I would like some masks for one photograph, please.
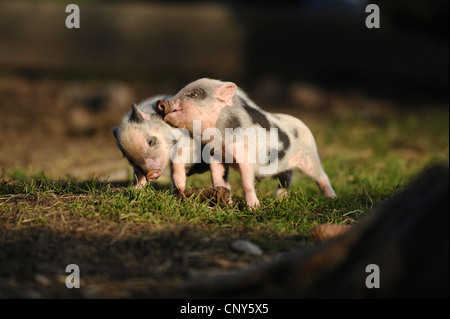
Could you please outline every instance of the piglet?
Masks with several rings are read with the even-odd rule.
[[[164,121],[176,127],[185,128],[192,134],[200,132],[200,138],[203,144],[211,144],[214,151],[214,157],[208,161],[212,176],[213,186],[225,186],[222,177],[228,165],[237,169],[240,173],[246,204],[252,208],[259,205],[254,186],[254,179],[270,176],[278,178],[279,182],[277,194],[285,194],[291,183],[293,168],[297,167],[316,182],[322,193],[328,198],[337,197],[327,175],[322,167],[312,133],[302,121],[290,115],[268,113],[260,108],[248,98],[247,94],[233,83],[212,79],[202,78],[187,85],[175,95],[157,102],[157,109]],[[234,134],[233,139],[227,138],[227,133]],[[261,135],[261,130],[267,133]],[[257,152],[258,158],[254,160]],[[200,129],[196,124],[200,123]]]
[[[180,193],[184,193],[186,185],[186,176],[196,173],[202,173],[209,170],[209,165],[199,160],[193,160],[192,153],[194,149],[192,140],[187,131],[179,130],[176,135],[173,127],[163,121],[161,117],[156,111],[156,102],[164,98],[164,96],[158,96],[148,99],[138,104],[132,104],[132,109],[123,118],[119,127],[113,127],[112,131],[116,140],[118,147],[134,169],[134,187],[139,188],[149,182],[154,181],[159,178],[167,167],[170,167],[173,187]],[[227,185],[228,174],[224,174],[222,184]],[[183,157],[176,155],[185,153]],[[184,143],[177,142],[184,139]],[[175,161],[171,159],[178,159]]]

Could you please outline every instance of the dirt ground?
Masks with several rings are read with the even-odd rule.
[[[61,212],[53,216],[53,220],[45,226],[23,226],[18,229],[4,223],[1,232],[2,248],[0,254],[1,261],[0,275],[3,279],[0,284],[1,298],[118,298],[143,297],[147,298],[162,297],[169,298],[183,282],[207,275],[215,275],[242,268],[254,263],[269,259],[270,253],[262,257],[256,257],[231,251],[230,246],[231,242],[239,238],[239,234],[217,234],[203,233],[197,228],[181,227],[157,229],[153,225],[145,224],[91,220],[87,218],[71,217],[68,213]],[[64,271],[67,265],[74,263],[75,259],[80,269],[80,286],[84,289],[67,289],[65,284],[68,274]]]

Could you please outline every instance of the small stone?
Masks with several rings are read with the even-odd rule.
[[[258,246],[247,240],[238,240],[234,242],[233,242],[231,246],[233,249],[239,252],[243,253],[247,253],[251,255],[259,256],[263,254],[263,253],[262,249]]]

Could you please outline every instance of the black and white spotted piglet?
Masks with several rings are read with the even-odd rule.
[[[195,135],[200,120],[200,129],[202,142],[213,146],[215,157],[211,160],[210,167],[213,182],[213,186],[225,186],[222,177],[228,164],[239,170],[246,203],[250,207],[258,206],[259,202],[255,192],[254,179],[269,176],[278,177],[280,182],[277,194],[283,194],[290,185],[292,176],[292,170],[296,167],[315,181],[324,195],[328,198],[337,197],[323,169],[318,154],[315,141],[311,132],[303,122],[292,116],[284,114],[274,114],[266,112],[249,99],[245,93],[232,82],[223,82],[219,80],[203,78],[188,84],[175,95],[170,98],[157,101],[157,107],[165,122],[177,127],[186,128],[190,133]],[[211,128],[221,132],[222,137],[212,134]],[[236,136],[227,139],[227,133],[234,132]],[[222,150],[218,159],[217,150]],[[259,134],[262,128],[266,134]]]
[[[209,170],[209,165],[200,160],[196,161],[191,160],[195,148],[192,146],[194,142],[187,132],[184,137],[184,143],[176,143],[183,134],[174,134],[174,131],[179,130],[164,122],[161,117],[156,111],[156,102],[165,96],[156,96],[148,99],[138,104],[132,104],[132,109],[124,116],[120,125],[112,129],[115,138],[118,146],[124,156],[134,168],[134,187],[139,188],[149,182],[154,181],[158,179],[166,168],[170,167],[173,186],[179,193],[184,193],[186,185],[186,176],[198,173],[202,173]],[[227,171],[222,177],[222,184],[227,185]],[[181,152],[183,156],[174,156]],[[178,159],[174,161],[174,157]]]

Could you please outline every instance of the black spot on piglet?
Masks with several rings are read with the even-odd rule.
[[[259,110],[255,108],[248,105],[245,100],[242,99],[242,105],[245,110],[254,124],[258,124],[262,127],[266,129],[270,129],[271,126],[269,121],[265,115]]]
[[[291,143],[290,142],[289,136],[282,130],[280,128],[276,127],[278,130],[278,137],[279,141],[284,145],[278,150],[278,160],[280,161],[285,157],[287,149],[289,148]]]
[[[225,122],[225,128],[230,128],[235,129],[239,127],[241,127],[241,123],[239,118],[236,115],[232,114]]]

